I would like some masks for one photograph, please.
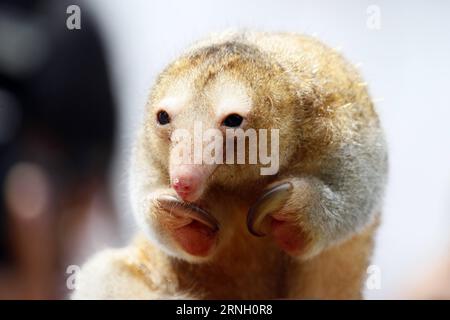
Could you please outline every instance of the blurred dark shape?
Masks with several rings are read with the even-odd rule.
[[[78,228],[86,221],[87,208],[95,194],[100,194],[107,207],[111,204],[108,187],[108,179],[116,132],[116,111],[105,58],[99,35],[87,8],[79,4],[82,13],[80,30],[70,30],[66,27],[67,7],[75,1],[0,0],[0,277],[2,269],[10,269],[25,273],[40,270],[33,278],[42,280],[44,272],[50,273],[49,268],[55,268],[61,278],[64,267],[65,239],[70,233],[69,229]],[[60,284],[49,283],[29,296],[38,298],[59,297]],[[17,206],[26,209],[36,207],[33,201],[45,204],[40,213],[24,218]],[[38,265],[45,259],[51,261],[49,266]],[[49,197],[42,202],[39,197]],[[2,286],[0,279],[0,298]]]

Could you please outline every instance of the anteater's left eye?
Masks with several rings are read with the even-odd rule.
[[[168,113],[166,111],[162,110],[157,113],[157,120],[160,125],[164,125],[169,123],[170,121],[170,117]]]
[[[243,120],[243,117],[238,114],[230,114],[223,120],[222,125],[223,125],[227,127],[238,127],[242,124]]]

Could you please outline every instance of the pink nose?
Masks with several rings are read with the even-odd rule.
[[[196,184],[194,180],[188,177],[180,177],[178,178],[174,178],[172,182],[172,186],[179,196],[184,200],[188,200],[191,196],[195,192],[197,188]]]

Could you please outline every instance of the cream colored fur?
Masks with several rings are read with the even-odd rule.
[[[198,43],[165,69],[157,80],[150,97],[142,129],[137,138],[132,160],[130,178],[130,196],[134,214],[142,232],[128,247],[99,253],[83,266],[73,298],[103,299],[116,298],[149,299],[184,298],[228,298],[251,299],[290,298],[360,298],[373,246],[373,239],[378,223],[387,171],[387,155],[382,130],[366,88],[356,70],[336,52],[312,38],[295,34],[246,32],[220,34]],[[172,148],[169,136],[171,128],[179,126],[190,129],[194,120],[201,121],[208,127],[218,126],[225,115],[236,112],[244,115],[249,126],[256,128],[280,128],[280,170],[276,176],[261,177],[258,165],[220,166],[214,171],[204,189],[200,202],[220,223],[217,245],[208,257],[196,257],[183,252],[171,236],[162,220],[164,215],[156,201],[160,194],[176,194],[170,187],[170,156]],[[307,245],[301,253],[292,256],[279,249],[271,237],[258,238],[250,234],[246,226],[247,212],[264,190],[283,181],[293,184],[293,193],[278,213],[290,217],[295,225],[304,232]],[[155,125],[156,111],[166,109],[173,121],[166,129]]]

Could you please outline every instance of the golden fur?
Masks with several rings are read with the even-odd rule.
[[[339,53],[325,46],[314,38],[293,34],[247,32],[218,35],[198,43],[165,69],[158,78],[150,96],[143,129],[138,138],[133,159],[131,198],[134,212],[145,232],[128,247],[118,252],[102,254],[87,264],[80,277],[81,284],[74,297],[170,298],[175,297],[220,299],[323,298],[360,298],[372,249],[386,172],[386,154],[378,119],[364,83],[353,66],[346,62]],[[207,126],[215,127],[220,119],[215,113],[213,88],[216,81],[230,81],[248,95],[251,107],[246,119],[249,128],[280,128],[280,170],[276,176],[259,176],[259,165],[219,165],[210,178],[208,187],[199,202],[203,208],[213,213],[220,222],[221,228],[216,249],[208,259],[196,259],[181,252],[158,228],[159,211],[147,197],[149,193],[171,193],[169,160],[171,149],[170,134],[175,126],[189,127],[194,120],[202,120]],[[271,237],[258,238],[250,234],[246,226],[246,216],[249,208],[268,186],[279,181],[292,181],[295,190],[283,210],[295,215],[295,220],[305,233],[308,244],[304,257],[292,257],[278,248]],[[114,264],[107,272],[113,282],[116,270],[133,280],[113,288],[111,284],[100,293],[91,293],[87,283],[98,276],[98,265]],[[155,115],[174,94],[184,105],[176,108],[178,113],[173,120],[173,127],[159,128],[155,126]],[[146,284],[134,296],[125,294],[131,284]]]

